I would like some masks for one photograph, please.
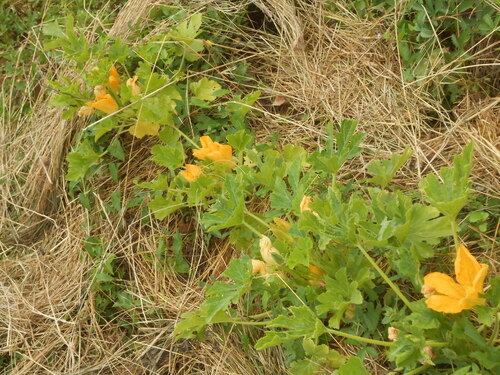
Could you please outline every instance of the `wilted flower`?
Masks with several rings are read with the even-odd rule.
[[[98,85],[94,87],[94,94],[96,97],[101,96],[103,96],[107,94],[108,93],[106,87],[103,85]]]
[[[94,108],[87,106],[81,106],[77,114],[80,117],[89,116],[95,112]]]
[[[272,244],[270,240],[267,236],[262,236],[259,242],[260,252],[263,259],[267,265],[271,266],[276,265],[276,262],[272,254],[279,254],[278,250],[273,247],[272,248]]]
[[[255,274],[259,273],[263,275],[269,274],[268,273],[267,267],[266,263],[260,260],[253,259],[251,260],[252,264],[252,274],[256,275]]]
[[[180,173],[187,181],[192,182],[196,180],[202,173],[202,168],[196,165],[192,164],[186,164],[185,167],[185,171],[181,171]]]
[[[137,84],[138,76],[134,76],[133,78],[129,78],[126,82],[126,86],[130,88],[131,90],[132,95],[136,96],[139,95],[140,95],[141,91],[140,87]]]
[[[229,145],[224,145],[217,142],[213,142],[209,136],[203,136],[199,139],[202,145],[202,148],[193,150],[193,155],[200,160],[204,160],[208,159],[217,163],[224,164],[232,167],[236,166],[232,160],[232,147]]]
[[[399,330],[393,327],[389,327],[388,330],[388,336],[389,340],[394,341],[396,341]]]
[[[434,354],[431,346],[424,346],[422,349],[424,353],[426,353],[431,361],[432,361],[435,359],[436,355]],[[429,365],[430,363],[422,361],[420,362],[424,365]]]
[[[457,283],[449,276],[439,272],[435,272],[428,274],[424,277],[425,291],[429,291],[433,290],[437,293],[432,293],[426,300],[427,306],[435,311],[447,313],[458,313],[464,310],[470,309],[477,305],[485,305],[485,299],[478,296],[483,292],[483,283],[488,271],[488,265],[484,264],[479,264],[475,258],[468,250],[465,246],[461,245],[458,250],[457,256],[455,262],[455,271]]]

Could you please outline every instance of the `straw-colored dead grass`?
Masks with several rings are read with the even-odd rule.
[[[96,179],[94,188],[96,204],[93,212],[87,212],[65,193],[63,162],[75,134],[85,125],[80,121],[61,121],[61,110],[48,108],[46,98],[34,104],[34,116],[14,122],[15,115],[4,116],[0,133],[0,176],[8,182],[0,185],[0,354],[13,364],[13,374],[285,374],[284,357],[279,349],[257,352],[248,350],[235,335],[214,327],[208,329],[205,341],[173,341],[172,330],[182,313],[196,309],[202,301],[203,289],[200,284],[224,270],[234,251],[225,241],[206,243],[195,221],[175,215],[160,223],[143,225],[140,211],[129,210],[100,217],[104,202],[117,187],[106,177]],[[399,177],[402,185],[416,185],[419,177],[446,164],[472,138],[476,143],[474,176],[476,184],[492,196],[498,192],[499,157],[498,99],[466,97],[457,108],[454,120],[418,86],[405,84],[401,79],[398,55],[392,44],[379,36],[393,23],[394,15],[372,21],[360,20],[347,13],[332,14],[323,9],[321,1],[300,1],[258,0],[253,2],[266,15],[265,30],[224,25],[241,38],[233,41],[232,51],[250,63],[257,80],[247,85],[250,90],[259,85],[265,95],[256,108],[260,114],[251,121],[260,141],[274,133],[280,133],[282,143],[298,143],[310,148],[317,142],[326,121],[352,118],[360,120],[360,129],[369,134],[364,146],[373,153],[351,167],[359,174],[364,174],[363,165],[372,157],[383,157],[408,145],[415,151],[410,164]],[[122,284],[140,303],[105,325],[97,314],[90,276],[98,264],[84,252],[81,240],[91,234],[105,239],[105,252],[114,255],[125,273]],[[134,187],[132,179],[149,180],[156,175],[155,166],[148,164],[148,141],[131,140],[124,145],[129,157],[120,172],[123,178],[119,187],[125,199]],[[187,279],[175,274],[168,264],[159,265],[151,261],[162,238],[171,243],[165,231],[184,233],[184,253],[195,272]],[[128,25],[143,21],[150,8],[162,2],[129,0],[109,32],[115,36],[130,37]],[[211,5],[232,13],[246,5],[213,0]],[[230,66],[213,67],[231,88]],[[69,76],[71,68],[51,66],[54,75]],[[369,362],[372,373],[385,374],[383,363]],[[187,6],[200,11],[207,3],[199,2]],[[152,35],[164,29],[170,20],[152,30]],[[350,348],[339,342],[339,349],[348,354]],[[48,97],[42,88],[39,98]],[[122,324],[134,320],[133,327]]]

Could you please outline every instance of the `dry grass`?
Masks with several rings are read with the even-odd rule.
[[[260,352],[248,351],[237,336],[214,326],[208,330],[205,341],[173,341],[172,330],[182,313],[193,310],[202,302],[203,290],[200,283],[220,274],[233,255],[233,249],[225,242],[206,243],[195,221],[185,222],[181,216],[173,216],[161,223],[142,224],[141,211],[130,210],[101,217],[103,203],[116,186],[104,177],[95,182],[96,204],[92,212],[85,211],[66,192],[63,163],[74,136],[84,125],[81,121],[61,121],[61,110],[46,107],[51,94],[41,87],[37,97],[31,96],[34,114],[27,119],[5,110],[0,129],[0,176],[8,182],[0,185],[0,353],[13,362],[12,374],[284,374],[284,356],[278,349]],[[361,130],[369,133],[364,145],[371,153],[352,168],[358,176],[364,174],[363,165],[373,157],[383,157],[410,145],[415,152],[409,164],[399,176],[402,185],[415,186],[421,176],[451,162],[453,155],[472,139],[476,142],[474,177],[476,186],[486,194],[498,196],[499,154],[498,98],[465,97],[452,116],[425,94],[425,88],[404,83],[401,78],[399,58],[393,44],[378,36],[395,22],[393,13],[374,21],[359,20],[347,12],[332,14],[323,9],[320,1],[304,1],[256,0],[254,4],[269,18],[264,25],[268,30],[224,25],[239,36],[231,48],[234,53],[249,61],[257,80],[248,84],[248,90],[260,86],[265,95],[256,108],[260,114],[251,121],[260,141],[278,132],[282,143],[297,143],[313,148],[327,120],[359,119]],[[90,234],[106,239],[104,252],[115,256],[125,273],[122,283],[141,303],[105,325],[96,312],[95,300],[89,275],[99,264],[85,254],[81,241]],[[196,276],[187,279],[174,274],[168,264],[157,265],[151,262],[161,239],[171,241],[165,230],[184,234],[186,256]],[[133,176],[145,181],[155,176],[155,167],[148,168],[148,148],[146,143],[125,144],[129,161],[119,172],[124,176],[119,187],[125,199],[133,190]],[[150,9],[161,1],[130,0],[120,13],[109,33],[119,37],[130,37],[128,25],[144,19]],[[231,13],[246,5],[213,0],[210,4]],[[47,69],[47,76],[70,75],[71,69],[51,64]],[[236,86],[229,78],[232,66],[213,67],[231,88]],[[372,360],[372,373],[383,374],[386,370]],[[193,11],[202,10],[206,2],[188,4]],[[492,263],[498,264],[493,238],[491,255]],[[129,331],[119,320],[136,322]],[[167,21],[152,31],[152,35],[166,28]],[[480,54],[489,55],[492,50],[482,49]],[[274,106],[277,97],[286,103]],[[1,91],[8,96],[9,86]],[[351,348],[340,345],[347,353]]]

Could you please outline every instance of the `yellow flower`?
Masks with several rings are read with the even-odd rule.
[[[229,145],[224,145],[217,142],[213,142],[209,136],[203,136],[199,139],[202,145],[202,148],[193,150],[193,155],[200,160],[204,160],[208,159],[217,163],[224,164],[232,167],[236,166],[232,160],[232,147]]]
[[[117,91],[121,90],[120,89],[120,80],[118,72],[115,66],[113,64],[110,70],[108,81],[108,85],[113,89]]]
[[[117,111],[119,108],[118,104],[116,102],[110,94],[106,94],[104,95],[98,95],[96,96],[96,100],[92,102],[87,102],[86,105],[104,112],[108,114],[111,114]]]
[[[192,182],[196,180],[202,173],[202,168],[196,165],[192,164],[186,164],[185,167],[185,171],[181,171],[180,173],[187,181]]]
[[[436,311],[446,313],[458,313],[464,310],[470,309],[477,305],[485,305],[485,299],[479,297],[483,290],[483,284],[488,271],[488,265],[479,263],[464,245],[460,245],[455,262],[455,271],[457,283],[449,276],[439,272],[435,272],[428,274],[424,277],[424,285],[423,289],[429,296],[426,301],[427,306]]]
[[[131,90],[132,95],[135,96],[140,95],[141,91],[140,87],[137,84],[138,76],[134,76],[133,78],[129,78],[126,82],[126,86],[130,88]]]

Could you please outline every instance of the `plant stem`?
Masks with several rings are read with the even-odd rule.
[[[246,209],[246,214],[255,220],[262,224],[267,228],[269,227],[268,223],[267,223],[260,218],[258,216],[247,210]]]
[[[258,231],[252,226],[244,221],[241,223],[245,226],[260,238],[263,235]]]
[[[499,318],[500,313],[497,313],[495,322],[492,334],[488,341],[489,346],[490,345],[494,344],[495,340],[497,337],[499,333],[500,325],[500,316]]]
[[[380,340],[372,339],[346,333],[341,331],[328,328],[327,327],[327,332],[334,335],[339,336],[350,339],[355,340],[360,342],[364,342],[376,345],[384,346],[389,347],[393,345],[393,342],[384,341]]]
[[[423,365],[411,371],[405,373],[404,375],[413,375],[421,373],[431,367],[433,367],[430,365]]]
[[[189,142],[197,149],[201,147],[196,143],[188,136],[178,128],[175,126],[173,126],[171,127],[178,131],[181,136],[182,136]]]
[[[449,343],[436,341],[432,340],[428,340],[430,341],[426,341],[425,344],[426,346],[437,347],[444,347],[448,345],[448,344]]]
[[[266,325],[272,321],[243,321],[235,320],[231,320],[227,323],[231,323],[240,325],[255,326],[259,326]]]
[[[384,280],[399,297],[410,310],[411,311],[413,311],[413,308],[411,306],[410,302],[402,293],[398,286],[392,282],[384,271],[379,267],[375,261],[362,246],[358,243],[358,245],[357,246],[370,263]]]
[[[451,224],[454,241],[455,245],[455,249],[458,251],[460,244],[458,236],[458,227],[455,218],[452,218]]]

